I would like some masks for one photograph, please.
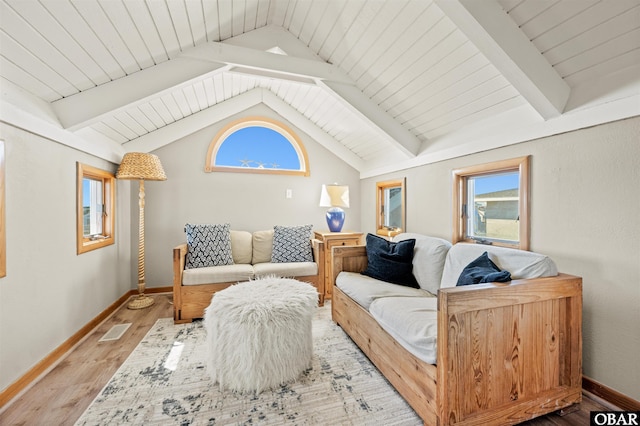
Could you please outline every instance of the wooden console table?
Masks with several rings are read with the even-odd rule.
[[[315,238],[324,242],[325,272],[325,293],[324,295],[325,299],[331,299],[333,287],[332,256],[331,257],[333,247],[342,246],[350,246],[364,244],[363,239],[363,233],[359,232],[352,232],[348,231],[342,232],[314,231],[314,238]]]

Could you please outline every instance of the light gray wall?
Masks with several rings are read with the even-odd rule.
[[[161,160],[168,178],[167,182],[145,182],[146,196],[145,220],[146,246],[146,279],[148,288],[172,285],[172,248],[185,241],[184,227],[185,223],[230,223],[232,229],[252,231],[272,229],[274,225],[297,225],[312,224],[316,230],[328,230],[325,218],[326,208],[319,207],[321,185],[335,182],[349,185],[351,189],[350,200],[351,207],[347,209],[344,230],[360,229],[359,173],[265,105],[259,105],[229,119],[211,126],[155,151]],[[231,121],[253,115],[264,116],[281,121],[297,133],[303,142],[309,158],[310,177],[299,176],[217,172],[209,173],[204,172],[205,159],[209,145],[219,130]],[[136,226],[133,236],[137,234],[138,209],[133,212],[132,221]],[[292,190],[292,199],[285,198],[287,188]]]
[[[407,176],[407,230],[452,240],[452,169],[527,155],[531,155],[531,250],[552,256],[561,271],[583,277],[583,367],[585,375],[640,401],[640,370],[637,359],[640,348],[640,189],[640,117],[581,130],[364,180],[361,184],[362,210],[362,231],[371,232],[375,227],[375,182]]]
[[[117,184],[116,244],[80,255],[76,255],[76,161],[106,170],[115,171],[115,165],[8,125],[0,124],[0,138],[5,139],[6,169],[6,200],[7,276],[0,279],[0,389],[6,388],[120,297],[131,289],[130,267],[131,259],[129,223],[130,211],[128,185]]]

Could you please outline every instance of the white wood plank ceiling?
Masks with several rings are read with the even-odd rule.
[[[544,123],[595,105],[636,96],[640,75],[640,0],[203,0],[0,0],[0,73],[4,98],[15,97],[16,87],[48,106],[61,127],[92,144],[103,144],[120,151],[151,150],[262,102],[364,173],[397,162],[413,161],[436,147],[452,150],[455,143],[468,145],[474,141],[454,137],[463,130],[485,129],[498,117],[513,117],[515,110]]]

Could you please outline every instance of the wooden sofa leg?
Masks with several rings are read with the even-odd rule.
[[[563,417],[564,416],[581,410],[581,403],[574,403],[574,404],[556,411],[555,413],[559,416]]]

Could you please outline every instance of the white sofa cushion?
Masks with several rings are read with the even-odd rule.
[[[369,311],[378,324],[402,346],[418,358],[430,364],[436,364],[437,344],[437,297],[387,297],[377,299],[371,303]]]
[[[318,272],[318,265],[314,262],[293,262],[289,263],[260,263],[253,265],[255,276],[257,277],[273,275],[281,277],[307,276],[316,275]]]
[[[254,264],[271,262],[274,230],[257,231],[253,232],[252,238],[253,238],[252,244],[253,246],[252,263]]]
[[[233,260],[234,264],[250,264],[252,260],[252,233],[245,231],[240,231],[230,230],[231,238],[231,247]]]
[[[447,255],[441,282],[441,288],[454,287],[463,269],[474,260],[487,251],[490,259],[500,268],[510,272],[512,279],[523,279],[547,277],[559,275],[556,265],[548,256],[533,252],[496,246],[468,243],[458,243],[451,248]]]
[[[415,233],[402,233],[395,236],[392,241],[396,242],[414,238],[416,240],[412,264],[413,264],[413,274],[421,288],[435,295],[440,287],[446,256],[452,244],[448,241],[440,238],[431,237]]]
[[[254,272],[253,266],[248,264],[238,264],[234,265],[226,265],[189,269],[183,271],[182,282],[183,285],[193,285],[228,282],[237,282],[246,281],[254,277]]]
[[[432,295],[425,290],[384,282],[358,273],[350,272],[341,272],[336,279],[336,285],[348,296],[364,308],[368,310],[372,302],[377,299],[385,297],[403,296],[408,297],[427,297]]]

